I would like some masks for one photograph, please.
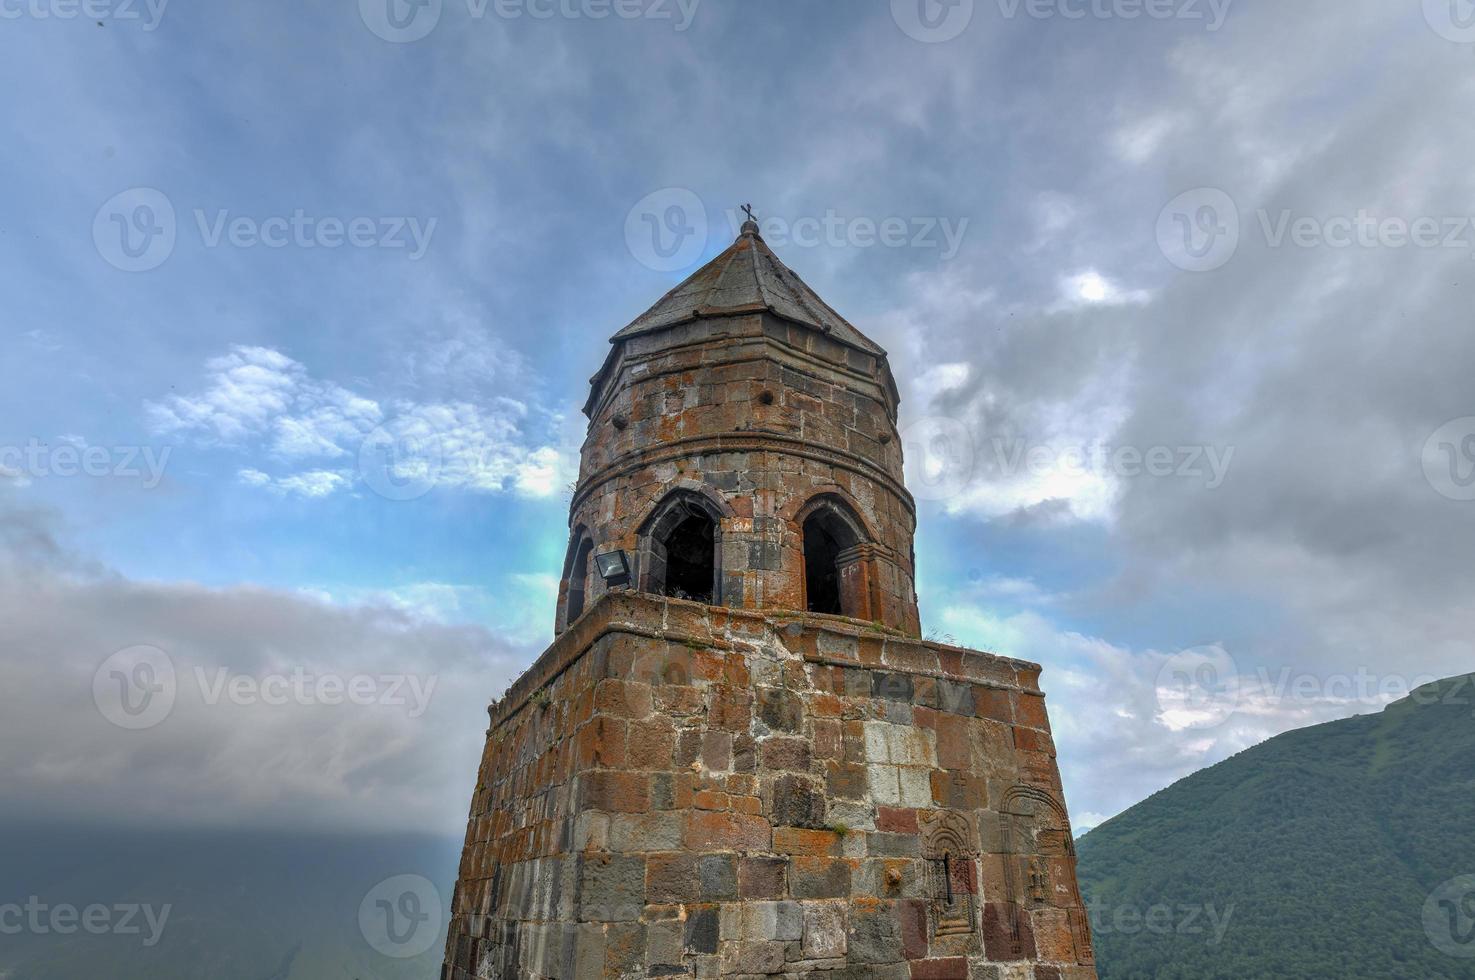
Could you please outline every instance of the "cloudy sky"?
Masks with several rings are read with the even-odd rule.
[[[1471,670],[1475,527],[1475,226],[1475,14],[1467,1],[1069,0],[445,0],[205,5],[135,0],[0,3],[5,153],[0,154],[0,261],[7,272],[0,381],[0,682],[8,692],[0,751],[1,816],[73,815],[105,796],[112,822],[460,832],[485,722],[484,707],[548,642],[586,387],[610,336],[732,239],[737,205],[752,202],[778,255],[890,354],[903,392],[924,627],[932,635],[1042,662],[1075,823],[1090,827],[1186,774],[1286,729],[1376,708],[1421,680]],[[127,701],[130,683],[160,698]]]

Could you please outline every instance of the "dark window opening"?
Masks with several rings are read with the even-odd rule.
[[[838,557],[842,549],[839,541],[825,528],[819,515],[815,515],[804,523],[803,540],[808,611],[823,614],[841,615],[842,611]]]
[[[664,541],[665,555],[665,571],[664,594],[671,597],[690,600],[711,605],[715,599],[715,524],[707,515],[693,514],[674,527]]]
[[[593,542],[586,539],[578,547],[569,577],[567,604],[566,623],[571,624],[583,614],[585,606],[586,586],[589,570],[590,558],[593,548]]]

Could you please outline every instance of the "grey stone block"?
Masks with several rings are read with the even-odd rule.
[[[843,957],[847,950],[847,939],[844,906],[838,903],[806,903],[803,908],[803,925],[802,952],[806,959],[826,959]]]
[[[912,678],[907,675],[873,670],[870,674],[872,696],[883,699],[911,703],[914,696],[914,687]]]
[[[703,900],[723,900],[735,898],[737,891],[736,857],[732,855],[709,855],[701,858],[698,863],[698,874],[700,882],[700,892]]]
[[[715,954],[719,947],[719,939],[721,928],[719,910],[715,907],[705,907],[694,910],[689,914],[685,924],[684,944],[686,949],[696,954]]]
[[[581,856],[577,903],[579,919],[586,922],[604,922],[631,921],[638,919],[645,902],[645,881],[646,863],[643,858],[627,856]]]
[[[774,939],[780,941],[796,941],[801,939],[803,932],[803,919],[802,908],[798,902],[790,901],[777,902],[775,920]]]

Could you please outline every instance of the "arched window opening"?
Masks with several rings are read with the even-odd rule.
[[[593,541],[585,537],[577,546],[568,581],[566,622],[571,624],[583,614],[586,602],[586,592]]]
[[[842,548],[834,536],[825,529],[822,522],[813,517],[804,524],[804,549],[808,611],[823,614],[842,615],[839,575],[838,556]]]
[[[823,499],[814,505],[802,524],[806,605],[809,612],[865,618],[867,614],[865,570],[860,546],[865,540],[858,522],[839,501]]]
[[[707,514],[696,514],[688,517],[675,527],[665,541],[666,567],[665,595],[712,605],[715,592],[715,524]]]
[[[682,489],[674,492],[657,506],[642,529],[638,559],[640,588],[645,592],[695,601],[710,605],[721,604],[721,512],[719,505],[699,492]]]

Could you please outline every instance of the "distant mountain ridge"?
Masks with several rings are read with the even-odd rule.
[[[1443,980],[1475,979],[1475,674],[1428,684],[1383,711],[1289,732],[1182,780],[1086,834],[1078,844],[1080,884],[1091,913],[1100,977],[1119,978],[1213,978],[1293,980],[1300,978]]]

